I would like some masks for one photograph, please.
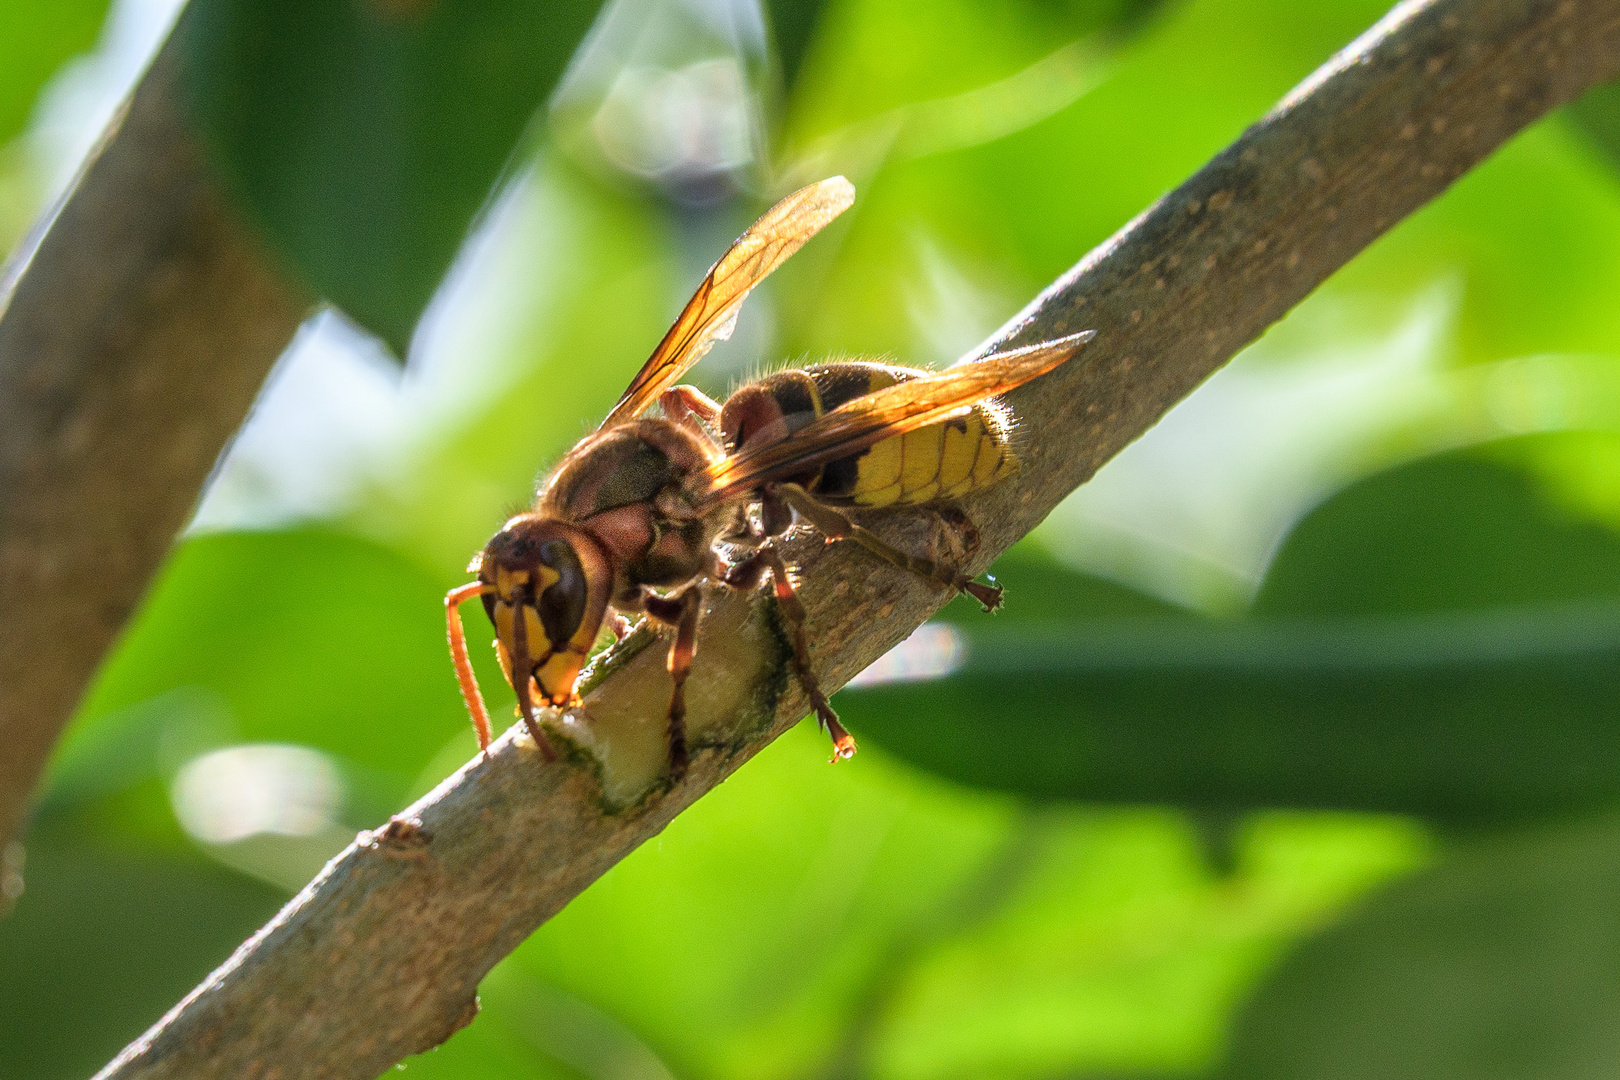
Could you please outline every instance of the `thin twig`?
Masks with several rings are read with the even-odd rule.
[[[1091,327],[1100,334],[1079,360],[1013,395],[1013,407],[1032,432],[1020,476],[967,504],[985,539],[980,565],[1036,525],[1064,495],[1367,244],[1545,112],[1620,72],[1620,0],[1439,0],[1403,5],[1197,174],[1138,218],[1035,301],[994,343],[1027,343]],[[710,732],[684,783],[610,812],[587,754],[549,765],[513,733],[381,831],[363,835],[226,964],[103,1072],[102,1077],[371,1078],[402,1058],[437,1044],[475,1016],[475,990],[485,972],[593,880],[807,712],[764,602],[756,597],[714,594],[689,694],[689,726]],[[805,537],[796,547],[822,680],[836,687],[902,639],[946,598],[854,549]],[[591,714],[624,730],[659,731],[668,689],[659,648],[642,648],[605,675],[586,699]],[[881,526],[902,543],[924,539],[926,523],[897,520]]]
[[[208,171],[180,101],[178,46],[170,40],[46,227],[15,259],[0,284],[0,849],[19,827],[43,763],[106,651],[138,602],[189,515],[210,470],[245,416],[271,365],[298,327],[309,302],[281,277],[233,215]]]

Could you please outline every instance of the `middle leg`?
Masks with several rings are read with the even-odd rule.
[[[668,598],[647,591],[643,598],[644,609],[651,618],[675,627],[676,633],[667,658],[667,668],[674,682],[668,713],[668,758],[671,781],[676,783],[683,777],[689,764],[689,752],[686,739],[684,685],[689,674],[696,647],[696,640],[702,607],[702,593],[699,585],[694,582]]]
[[[729,586],[743,590],[755,589],[765,572],[770,573],[778,609],[788,630],[792,647],[795,670],[821,726],[832,738],[835,748],[834,761],[853,756],[857,748],[855,740],[842,725],[810,667],[810,651],[805,627],[806,613],[793,585],[787,567],[771,541],[766,539],[735,564],[717,569],[715,576]]]

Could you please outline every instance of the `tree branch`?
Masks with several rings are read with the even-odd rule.
[[[1436,0],[1402,6],[1308,81],[1218,157],[1087,258],[1033,303],[994,343],[1019,345],[1091,327],[1100,333],[1080,358],[1013,396],[1014,409],[1034,433],[1020,475],[965,507],[983,529],[981,565],[1039,522],[1060,499],[1363,247],[1545,112],[1620,72],[1620,0]],[[689,723],[700,746],[686,781],[612,811],[607,803],[635,796],[640,764],[625,756],[624,743],[657,744],[668,690],[660,650],[641,637],[618,649],[586,698],[593,723],[561,722],[576,738],[575,754],[549,767],[515,731],[381,831],[363,835],[218,971],[102,1073],[102,1077],[368,1077],[441,1041],[474,1017],[476,985],[489,968],[603,872],[807,712],[764,600],[714,592],[689,693]],[[796,546],[822,679],[836,687],[904,637],[947,599],[846,544],[827,548],[811,536]],[[901,542],[917,542],[927,532],[918,521],[894,520],[880,527]]]
[[[212,466],[245,416],[264,377],[302,319],[309,302],[272,267],[214,184],[180,102],[178,33],[165,47],[46,228],[14,260],[0,284],[0,848],[18,830],[46,757],[96,669],[187,520]]]

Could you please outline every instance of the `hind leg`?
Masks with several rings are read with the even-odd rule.
[[[933,549],[936,553],[941,545],[947,550],[947,561],[952,565],[962,565],[976,553],[981,545],[980,532],[970,517],[958,507],[946,505],[927,508],[935,524]]]
[[[973,596],[988,611],[995,611],[1001,604],[1002,590],[999,586],[979,583],[940,562],[921,558],[901,551],[853,521],[840,510],[817,500],[797,484],[778,484],[773,488],[797,513],[830,539],[849,539],[891,564],[908,571],[934,584],[955,589]]]

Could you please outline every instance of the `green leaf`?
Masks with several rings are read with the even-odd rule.
[[[1620,604],[1552,611],[1319,623],[1280,620],[1262,625],[1178,625],[1165,621],[1112,621],[964,631],[967,661],[954,675],[928,683],[890,685],[841,694],[837,708],[856,735],[954,780],[1043,798],[1172,803],[1219,809],[1283,806],[1414,812],[1449,818],[1510,817],[1620,801],[1620,643]]]
[[[280,907],[283,895],[210,863],[198,855],[119,850],[36,832],[27,848],[26,888],[13,913],[0,922],[0,1030],[0,1080],[53,1080],[90,1075],[162,1015]]]
[[[1620,822],[1605,819],[1482,842],[1374,899],[1348,921],[1301,945],[1242,1011],[1223,1078],[1230,1080],[1309,1077],[1313,1080],[1562,1080],[1615,1075],[1620,1069],[1620,979],[1620,919]]]
[[[1611,168],[1620,171],[1620,81],[1602,84],[1592,88],[1567,107],[1566,114],[1576,130],[1582,134]]]
[[[336,4],[320,0],[197,0],[184,23],[198,111],[225,172],[273,245],[313,287],[403,355],[414,327],[541,102],[555,84],[596,12],[597,0],[493,0],[365,0]]]
[[[937,681],[883,686],[841,694],[838,705],[852,731],[922,766],[958,781],[1045,798],[1176,803],[1213,810],[1281,806],[1411,812],[1452,820],[1504,819],[1620,801],[1620,537],[1552,502],[1520,472],[1482,457],[1452,456],[1410,465],[1353,486],[1311,514],[1286,542],[1250,619],[1227,622],[1151,615],[1047,618],[1012,624],[960,622],[966,659],[955,673]]]
[[[1169,618],[1178,623],[1192,619],[1186,612],[1164,601],[1092,575],[1075,571],[1049,554],[1037,541],[1027,540],[1012,547],[995,563],[988,576],[1004,589],[1004,606],[995,613],[993,622],[987,623],[981,606],[970,597],[958,596],[942,611],[941,618],[969,631],[1029,622],[1043,624],[1076,619],[1124,619]]]
[[[1620,600],[1620,535],[1532,474],[1539,460],[1590,436],[1552,435],[1504,441],[1466,452],[1435,457],[1391,470],[1348,487],[1312,511],[1290,533],[1268,571],[1252,609],[1253,616],[1324,618],[1511,609],[1582,602],[1597,597]],[[1603,465],[1599,453],[1620,443],[1612,434],[1582,455],[1590,465]]]
[[[1242,831],[1236,876],[1216,878],[1203,863],[1193,831],[1179,815],[1156,809],[1097,813],[1070,807],[1035,809],[943,784],[876,751],[830,766],[825,736],[807,723],[788,733],[602,878],[519,949],[490,980],[485,1021],[496,1020],[541,1046],[584,1034],[546,1005],[559,992],[613,1018],[678,1075],[724,1080],[837,1074],[902,1078],[1094,1076],[1162,1069],[1180,1075],[1213,1059],[1229,1005],[1277,943],[1424,857],[1424,838],[1408,821],[1275,815]]]
[[[785,87],[791,88],[810,45],[825,6],[825,0],[764,0],[770,24],[772,43]]]
[[[390,799],[400,798],[411,779],[441,745],[467,728],[444,641],[443,586],[386,547],[334,532],[310,529],[276,533],[215,534],[189,539],[176,553],[94,685],[58,764],[65,769],[80,759],[81,748],[108,739],[132,708],[186,705],[176,692],[211,695],[235,737],[248,741],[288,741],[311,746],[398,779]],[[499,685],[489,649],[477,644],[485,619],[468,621],[486,685]]]
[[[11,139],[23,129],[40,88],[67,59],[92,47],[108,6],[107,0],[7,0],[0,8],[0,145]]]

